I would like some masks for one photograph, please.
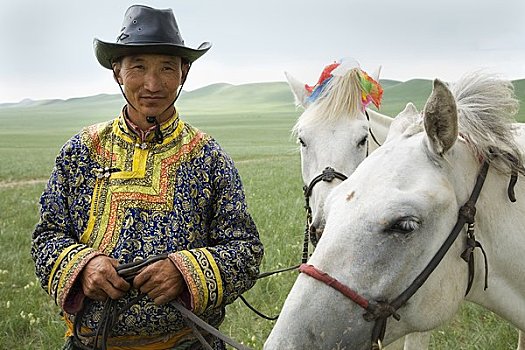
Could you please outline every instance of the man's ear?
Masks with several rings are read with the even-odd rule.
[[[113,77],[116,82],[120,85],[123,85],[123,82],[121,77],[120,76],[121,66],[120,62],[114,62],[113,64],[112,62]]]
[[[184,61],[181,61],[181,67],[182,77],[181,81],[185,81],[190,68],[190,64]]]

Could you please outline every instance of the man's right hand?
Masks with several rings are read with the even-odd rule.
[[[91,299],[99,301],[105,301],[108,297],[115,300],[123,297],[130,288],[130,284],[127,282],[117,274],[116,268],[118,264],[117,260],[103,255],[99,255],[89,261],[83,269],[80,278],[84,295]]]

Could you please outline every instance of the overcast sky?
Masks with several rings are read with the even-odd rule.
[[[284,70],[308,84],[314,84],[324,66],[343,57],[353,57],[370,73],[382,64],[382,77],[404,81],[413,78],[439,78],[452,81],[468,70],[485,68],[511,79],[525,78],[525,0],[295,0],[154,0],[138,3],[160,8],[173,8],[187,46],[197,47],[203,40],[212,42],[213,48],[194,64],[185,87],[189,90],[219,82],[238,84],[263,81],[284,81]],[[94,37],[107,41],[114,41],[119,31],[126,7],[137,2],[121,0],[47,0],[0,0],[0,102],[16,102],[26,98],[37,99],[78,97],[106,93],[120,93],[109,71],[100,66],[94,56],[92,42]]]

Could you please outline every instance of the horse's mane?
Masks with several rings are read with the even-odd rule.
[[[517,171],[524,174],[522,154],[514,138],[512,122],[516,122],[515,117],[519,109],[519,100],[515,99],[514,89],[512,82],[484,72],[478,71],[465,75],[454,84],[449,87],[456,101],[458,112],[458,127],[460,135],[467,139],[469,145],[477,155],[489,160],[494,168],[506,174],[510,172]]]
[[[293,129],[294,134],[297,134],[297,130],[301,125],[327,122],[341,118],[356,118],[361,107],[361,94],[359,78],[357,68],[353,68],[343,76],[334,76],[327,84],[319,96],[308,108],[308,113],[302,113]]]
[[[488,160],[493,167],[504,174],[509,174],[515,172],[525,175],[525,169],[523,165],[523,157],[519,147],[514,138],[514,128],[515,116],[519,109],[519,101],[515,97],[513,84],[509,81],[502,79],[495,75],[479,71],[463,75],[455,84],[449,84],[449,88],[455,99],[458,113],[458,131],[462,138],[466,140],[468,145],[476,156]],[[423,118],[420,116],[412,120],[412,124],[405,128],[407,134],[414,134],[424,131]]]

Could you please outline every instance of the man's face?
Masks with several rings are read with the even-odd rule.
[[[124,86],[124,91],[129,102],[138,110],[136,111],[129,107],[128,112],[132,115],[138,113],[137,117],[155,116],[159,117],[174,101],[183,77],[187,72],[187,65],[181,65],[181,58],[173,56],[150,54],[127,56],[122,58],[122,60],[114,65],[115,76],[118,82]],[[171,110],[169,116],[162,116],[161,120],[171,116]]]

